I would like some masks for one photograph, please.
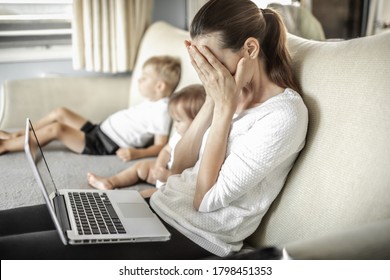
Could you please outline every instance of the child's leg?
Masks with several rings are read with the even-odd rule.
[[[87,121],[85,118],[70,110],[66,108],[62,107],[61,107],[54,110],[47,115],[41,119],[34,123],[34,128],[38,129],[46,126],[51,123],[56,122],[60,123],[75,129],[80,130],[80,129]]]
[[[103,190],[126,187],[133,185],[140,181],[146,181],[148,177],[150,169],[154,166],[156,160],[145,160],[141,161],[111,177],[101,177],[96,175],[92,173],[87,173],[87,178],[88,182],[92,187]]]
[[[36,130],[36,135],[42,147],[54,140],[59,140],[67,147],[71,150],[77,153],[81,153],[85,146],[85,134],[79,130],[73,128],[56,122],[48,125],[40,129]],[[0,140],[0,155],[7,152],[11,152],[22,151],[24,147],[24,136],[20,136],[18,137],[5,140]]]
[[[34,129],[37,130],[47,126],[52,123],[57,122],[68,126],[78,130],[88,121],[81,116],[66,108],[61,107],[56,109],[55,109],[45,116],[39,120],[33,123]],[[18,137],[24,135],[25,130],[12,133],[0,132],[0,139],[2,138],[1,135],[2,133],[4,135],[3,139],[13,138]]]
[[[0,131],[0,140],[4,140],[8,139],[12,137],[12,133],[9,133],[4,131]]]

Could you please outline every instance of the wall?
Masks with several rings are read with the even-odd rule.
[[[7,80],[34,78],[49,75],[94,75],[85,71],[74,71],[72,68],[72,62],[70,58],[66,58],[62,59],[57,59],[34,61],[25,61],[14,63],[10,62],[4,63],[0,63],[0,86]],[[162,20],[180,28],[186,29],[186,1],[180,0],[154,0],[155,4],[152,19],[153,22]]]
[[[312,11],[315,17],[321,22],[327,39],[349,39],[359,37],[365,33],[362,29],[363,10],[365,7],[364,2],[367,0],[330,0],[326,1],[316,0],[312,0]]]
[[[154,0],[153,21],[161,21],[159,20],[165,21],[173,25],[183,29],[187,29],[186,18],[186,0]]]

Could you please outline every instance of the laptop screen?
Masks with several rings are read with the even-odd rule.
[[[50,216],[51,216],[61,240],[65,246],[67,242],[63,228],[56,215],[55,208],[50,197],[51,194],[55,194],[58,199],[58,191],[56,187],[40,145],[35,131],[30,120],[27,118],[26,123],[25,140],[24,147],[27,158],[29,163],[31,167],[37,182],[42,192],[45,201],[49,211]]]
[[[27,142],[28,141],[29,151],[34,162],[38,173],[43,183],[44,188],[45,188],[48,195],[52,193],[58,193],[58,191],[52,176],[45,157],[42,151],[42,147],[40,145],[37,138],[36,132],[33,127],[31,122],[28,118],[28,124],[27,122],[29,137],[26,137]],[[27,135],[27,128],[26,133]]]

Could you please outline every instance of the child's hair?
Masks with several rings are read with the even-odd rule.
[[[220,46],[222,49],[227,48],[237,52],[242,48],[246,40],[250,37],[256,38],[259,42],[261,51],[259,57],[265,61],[267,73],[271,81],[281,87],[289,87],[299,92],[300,88],[293,74],[291,63],[291,58],[286,45],[286,30],[283,22],[279,14],[272,9],[259,9],[253,1],[249,0],[210,0],[201,8],[195,16],[191,24],[190,31],[191,38],[215,32],[220,32]]]
[[[180,106],[182,108],[189,118],[194,119],[204,103],[206,98],[205,90],[203,86],[199,84],[194,84],[188,86],[173,94],[170,99],[169,104],[169,111],[171,115],[174,110]]]
[[[180,59],[170,56],[154,56],[147,59],[143,65],[143,68],[150,66],[154,69],[157,74],[161,76],[161,78],[165,81],[171,92],[174,92],[180,80],[181,74],[181,63]]]

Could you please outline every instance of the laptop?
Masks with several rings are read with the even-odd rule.
[[[24,149],[35,178],[42,192],[45,201],[60,238],[64,245],[69,244],[73,245],[107,243],[134,242],[143,242],[166,241],[170,239],[170,234],[162,223],[139,193],[134,190],[109,190],[105,191],[88,189],[58,189],[52,175],[31,122],[27,117]]]

